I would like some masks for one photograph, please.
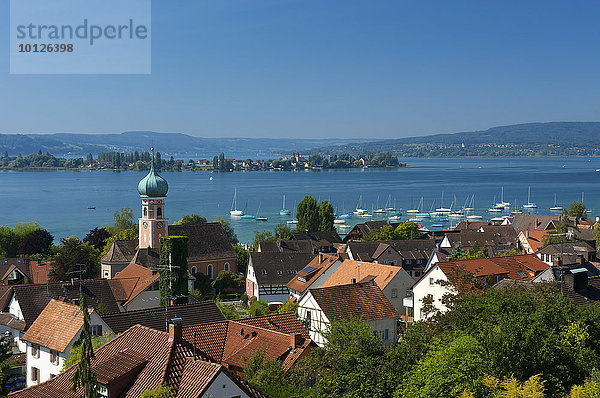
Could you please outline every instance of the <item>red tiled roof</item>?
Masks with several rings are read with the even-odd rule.
[[[358,283],[317,288],[309,290],[323,312],[329,320],[337,319],[342,320],[348,320],[352,318],[361,318],[366,321],[390,318],[397,318],[400,316],[375,282],[365,282],[363,283]]]
[[[219,372],[226,373],[249,397],[267,397],[258,390],[249,387],[221,365],[208,363],[194,358],[189,344],[184,341],[170,338],[168,333],[137,325],[118,336],[97,350],[91,364],[100,382],[110,382],[123,377],[127,377],[124,389],[118,396],[123,397],[139,397],[144,391],[154,389],[165,384],[170,387],[178,397],[198,397],[204,393]],[[44,383],[9,394],[13,398],[75,398],[82,396],[82,391],[70,392],[71,379],[76,369],[76,364],[56,377]]]
[[[83,317],[80,311],[80,306],[52,299],[23,336],[23,340],[61,352],[64,352],[83,326]]]
[[[150,287],[160,276],[159,272],[150,269],[134,263],[131,263],[121,271],[117,276],[109,281],[111,288],[116,299],[120,301],[124,301],[123,305],[126,305],[141,293]]]
[[[263,351],[266,356],[280,359],[283,363],[284,370],[289,370],[306,349],[313,344],[308,335],[294,314],[290,313],[249,318],[233,321],[218,322],[210,324],[197,325],[183,328],[183,339],[197,349],[199,355],[208,359],[240,368],[244,368],[248,359],[259,349]],[[296,333],[301,335],[298,346],[291,348],[292,335]]]
[[[389,265],[367,262],[363,262],[351,260],[345,260],[329,278],[323,283],[321,287],[326,287],[338,285],[346,285],[354,282],[361,281],[367,277],[371,277],[370,280],[374,279],[378,286],[383,290],[390,283],[402,268],[398,266]]]
[[[524,255],[497,257],[443,262],[435,264],[447,275],[459,267],[471,273],[476,277],[484,277],[494,275],[504,275],[510,279],[521,280],[531,280],[535,274],[548,268],[548,265],[542,261],[533,253],[528,255]],[[520,275],[520,271],[524,276]]]
[[[305,292],[315,280],[328,270],[336,261],[341,261],[339,255],[329,255],[323,254],[315,257],[311,262],[307,264],[305,268],[310,266],[315,268],[315,270],[307,275],[299,271],[286,285],[289,288],[301,293]],[[298,277],[304,277],[305,283],[298,279]]]

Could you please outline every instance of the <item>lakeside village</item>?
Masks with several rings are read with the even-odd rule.
[[[600,385],[600,263],[597,257],[599,223],[589,219],[583,202],[575,202],[560,215],[515,214],[500,225],[464,219],[452,230],[421,232],[413,222],[372,221],[356,225],[343,239],[335,232],[333,208],[308,196],[298,205],[296,231],[282,223],[272,232],[259,233],[249,251],[240,246],[227,220],[208,222],[198,215],[189,215],[176,222],[168,223],[168,182],[156,172],[151,156],[149,173],[138,184],[141,205],[139,221],[127,209],[115,214],[115,225],[93,228],[82,241],[73,236],[54,246],[51,234],[32,223],[0,228],[0,330],[3,334],[0,355],[4,391],[11,397],[373,397],[597,397]]]
[[[257,160],[247,159],[243,160],[226,158],[224,153],[215,156],[212,160],[204,159],[185,161],[181,159],[177,160],[172,156],[168,159],[162,159],[161,154],[156,152],[155,161],[156,168],[160,171],[248,171],[275,170],[309,170],[384,167],[406,167],[406,163],[400,163],[397,157],[392,155],[388,152],[379,154],[365,154],[354,156],[347,153],[329,155],[325,157],[319,154],[313,154],[306,157],[294,152],[291,156],[286,156],[273,160]],[[7,151],[0,159],[0,170],[27,170],[50,169],[89,170],[131,170],[140,171],[149,170],[152,156],[148,150],[141,153],[137,151],[128,153],[116,152],[100,152],[95,159],[91,153],[85,158],[61,158],[41,151],[25,156],[9,156]]]

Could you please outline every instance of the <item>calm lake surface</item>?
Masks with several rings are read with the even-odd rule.
[[[353,212],[361,195],[364,207],[370,212],[374,208],[384,207],[389,195],[397,208],[401,208],[406,220],[405,210],[416,207],[423,196],[423,211],[440,207],[443,191],[444,207],[450,207],[456,195],[457,207],[462,208],[468,196],[475,195],[475,212],[487,219],[500,216],[505,213],[488,213],[487,209],[496,201],[500,201],[501,190],[504,186],[504,200],[520,207],[527,202],[528,187],[531,186],[531,200],[539,206],[531,213],[549,214],[556,192],[558,204],[565,206],[583,196],[586,206],[594,211],[591,216],[600,215],[600,170],[600,159],[572,158],[464,159],[412,159],[402,159],[411,167],[394,169],[334,170],[287,172],[277,171],[218,173],[196,172],[163,172],[162,176],[167,179],[170,187],[164,210],[171,223],[186,214],[197,213],[211,220],[219,216],[230,219],[241,242],[251,242],[254,230],[272,230],[277,223],[293,218],[278,215],[282,205],[282,195],[286,195],[286,207],[293,210],[298,201],[308,194],[320,200],[330,200],[338,214]],[[140,199],[137,192],[137,183],[147,173],[100,171],[49,171],[45,172],[0,172],[0,202],[3,210],[0,216],[0,225],[9,225],[23,221],[37,221],[51,232],[57,240],[72,235],[82,237],[92,228],[113,222],[113,213],[124,207],[131,207],[137,215],[140,211]],[[261,222],[250,219],[234,219],[229,216],[235,187],[237,191],[238,207],[250,214],[268,217],[268,221]],[[354,217],[347,222],[352,225],[365,219]],[[428,226],[436,221],[424,220],[421,224]]]

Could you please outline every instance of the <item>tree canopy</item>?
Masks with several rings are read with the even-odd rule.
[[[191,215],[186,215],[184,216],[179,220],[173,223],[174,225],[195,224],[200,224],[205,223],[207,222],[206,218],[199,216],[201,215],[195,214],[189,214]]]
[[[78,277],[79,276],[72,273],[80,270],[84,271],[81,276],[82,279],[98,278],[100,274],[100,251],[90,244],[81,242],[76,236],[72,236],[62,240],[58,248],[58,252],[54,257],[54,266],[50,273],[50,279],[53,281],[63,281]]]

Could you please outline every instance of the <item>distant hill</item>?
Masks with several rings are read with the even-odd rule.
[[[314,149],[310,151],[328,154],[333,153],[347,152],[351,153],[390,152],[400,156],[532,156],[539,155],[543,156],[562,155],[568,156],[575,155],[598,155],[598,149],[600,145],[600,122],[549,122],[545,123],[530,123],[495,127],[481,131],[465,132],[383,140],[363,143],[335,145]]]
[[[154,146],[164,155],[186,157],[205,157],[210,158],[223,151],[227,156],[239,158],[265,158],[332,144],[345,144],[351,142],[368,141],[356,139],[352,140],[348,139],[297,139],[233,138],[209,138],[195,137],[180,133],[160,133],[148,131],[132,131],[115,134],[86,134],[66,133],[44,134],[0,134],[0,154],[8,150],[10,156],[15,156],[19,154],[26,155],[41,150],[57,156],[84,156],[90,152],[95,156],[98,152],[115,151],[122,152],[145,151]]]

